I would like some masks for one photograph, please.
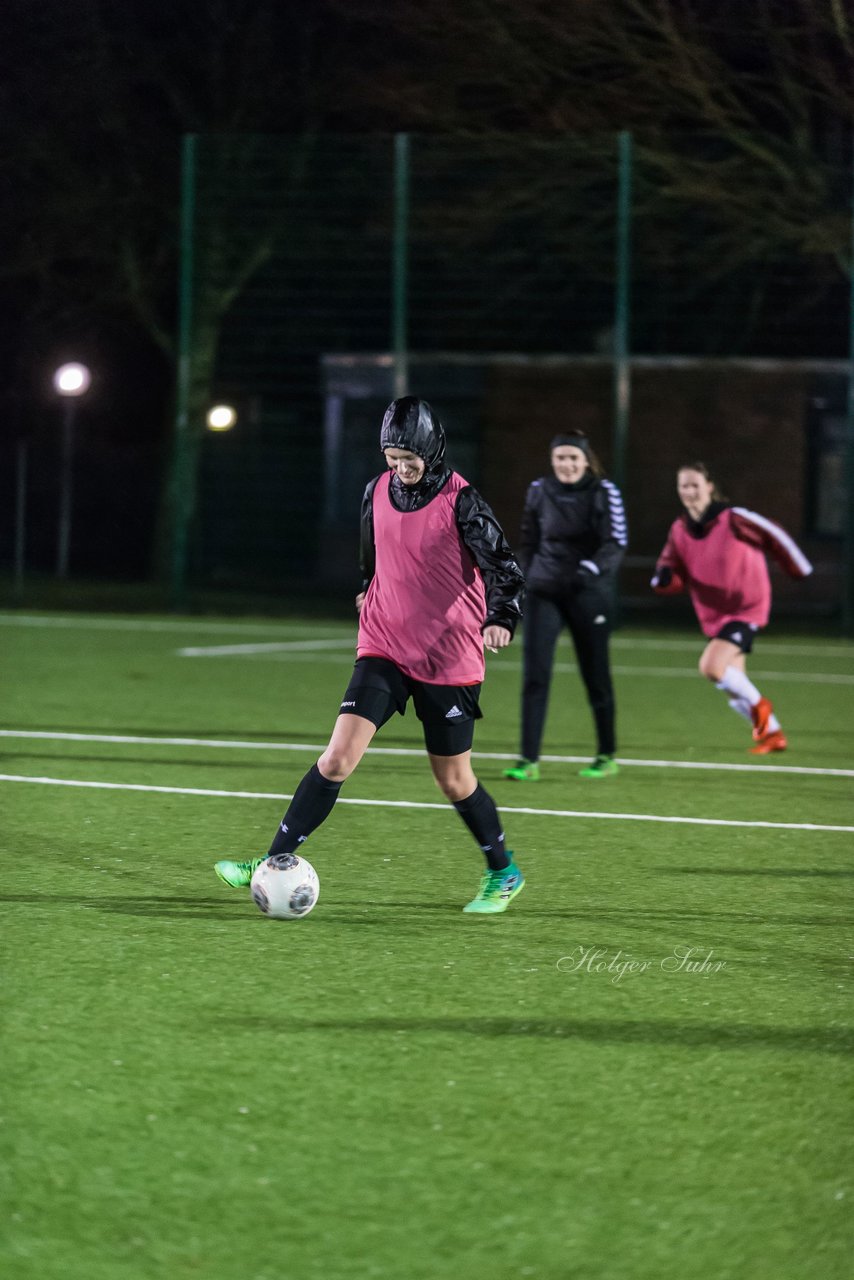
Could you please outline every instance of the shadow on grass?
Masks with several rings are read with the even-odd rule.
[[[25,723],[4,722],[3,728],[22,732],[35,731],[50,733],[71,732],[89,734],[150,737],[163,745],[171,745],[170,739],[174,737],[231,741],[249,741],[263,744],[299,740],[307,743],[321,740],[316,727],[309,729],[289,726],[287,737],[283,739],[280,726],[267,732],[241,729],[234,726],[204,727],[187,728],[183,726],[165,730],[162,723],[142,725],[88,724],[81,727],[79,721],[67,724],[52,720],[46,721],[32,720]]]
[[[854,923],[845,916],[809,915],[784,915],[769,912],[683,911],[654,909],[589,907],[584,909],[544,908],[531,909],[529,902],[496,917],[466,916],[465,922],[481,928],[530,926],[540,921],[564,920],[596,926],[617,923],[640,927],[659,924],[726,924],[775,927],[837,927]],[[227,897],[197,897],[168,895],[108,896],[50,894],[46,893],[0,894],[0,903],[40,906],[56,905],[66,909],[73,902],[85,908],[108,913],[152,917],[221,920],[225,918],[247,919],[246,907],[252,905],[248,894],[237,890]],[[388,926],[390,912],[403,921],[404,913],[432,913],[456,918],[461,916],[462,901],[385,901],[326,898],[322,902],[324,910],[312,918],[316,926]]]
[[[188,758],[154,757],[150,754],[144,755],[89,754],[83,755],[76,753],[49,753],[33,750],[0,751],[0,760],[6,761],[19,760],[28,760],[48,762],[57,761],[65,765],[74,765],[92,763],[100,765],[108,764],[112,767],[119,766],[142,766],[148,768],[160,768],[171,767],[226,770],[232,773],[245,773],[254,770],[270,772],[271,768],[281,765],[282,761],[256,758],[235,760],[216,759],[211,757]]]
[[[528,910],[527,919],[559,920],[594,925],[615,924],[643,927],[665,924],[702,925],[717,924],[754,927],[758,925],[769,927],[799,926],[804,927],[837,927],[854,925],[854,918],[844,915],[825,915],[783,914],[770,910],[736,911],[646,909],[641,907],[609,908],[591,906],[582,910],[563,908]],[[515,909],[517,916],[525,916],[525,908]]]
[[[801,869],[737,868],[671,867],[660,867],[653,869],[660,874],[672,874],[747,877],[752,876],[760,876],[786,878],[854,878],[854,870]]]
[[[70,904],[110,914],[148,917],[205,919],[219,923],[222,919],[266,923],[268,918],[255,909],[248,893],[237,890],[227,897],[198,897],[163,895],[115,896],[69,895],[39,893],[19,894],[0,894],[0,903],[67,908]],[[357,926],[371,925],[388,927],[388,911],[431,911],[456,916],[460,914],[460,906],[456,903],[419,902],[397,903],[356,902],[348,901],[327,901],[324,905],[327,909],[313,918],[314,925]]]
[[[34,893],[30,894],[0,894],[0,902],[9,904],[50,905],[75,904],[83,908],[114,914],[170,918],[196,918],[219,922],[223,920],[245,921],[253,919],[252,913],[247,916],[247,905],[253,906],[247,896],[232,899],[143,895],[138,897],[96,897],[89,895],[65,895]],[[258,921],[265,919],[258,912]]]
[[[193,728],[181,727],[165,730],[162,723],[143,725],[86,725],[82,728],[78,721],[68,724],[51,721],[32,720],[26,723],[4,722],[2,728],[24,732],[37,731],[47,733],[72,732],[76,733],[143,737],[155,739],[151,745],[173,745],[172,738],[211,739],[226,742],[250,742],[261,747],[269,743],[277,753],[283,745],[289,749],[282,754],[299,754],[298,749],[289,747],[289,743],[300,742],[310,749],[322,751],[328,739],[328,727],[319,732],[316,724],[310,727],[288,725],[284,734],[280,724],[268,731],[248,730],[232,725],[216,727]],[[422,740],[406,734],[389,732],[384,727],[382,737],[375,745],[416,749],[423,748]]]
[[[276,1019],[265,1012],[264,1016],[247,1015],[227,1020],[230,1025],[261,1032],[276,1031],[296,1035],[306,1033],[362,1033],[369,1034],[439,1033],[497,1039],[519,1037],[576,1040],[595,1043],[656,1044],[689,1048],[724,1050],[769,1050],[783,1053],[798,1052],[816,1052],[824,1054],[850,1054],[854,1049],[854,1029],[814,1026],[796,1028],[749,1025],[683,1023],[648,1020],[640,1021],[498,1018],[378,1018],[318,1020],[291,1018]]]

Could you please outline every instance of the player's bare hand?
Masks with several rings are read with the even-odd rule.
[[[483,635],[483,642],[486,649],[494,653],[510,644],[512,637],[511,632],[505,627],[498,625],[491,625],[484,630]]]
[[[355,606],[357,614],[360,613],[365,599],[366,593],[361,591],[355,598]]]

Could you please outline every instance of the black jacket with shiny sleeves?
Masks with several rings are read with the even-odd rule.
[[[542,477],[529,485],[522,520],[520,556],[529,589],[547,593],[567,591],[581,585],[607,582],[617,569],[627,546],[627,524],[621,495],[615,484],[588,473],[576,484],[563,484],[553,476]]]
[[[457,527],[461,538],[479,569],[484,581],[487,614],[483,626],[498,625],[505,627],[513,634],[521,618],[524,593],[524,576],[492,510],[475,488],[467,485],[457,496],[455,512]],[[362,500],[361,517],[360,564],[363,577],[363,589],[367,589],[375,571],[375,552],[373,510],[373,492],[380,477],[375,477],[367,486]],[[420,509],[441,490],[451,473],[448,469],[439,483],[429,483],[421,493],[421,485],[409,487],[403,485],[395,475],[392,479],[389,491],[393,504],[403,511]]]

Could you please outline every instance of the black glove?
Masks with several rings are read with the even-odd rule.
[[[664,565],[657,568],[650,584],[654,588],[659,588],[664,589],[668,588],[671,584],[673,576],[672,567]]]

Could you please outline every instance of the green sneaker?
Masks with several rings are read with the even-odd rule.
[[[520,759],[517,764],[503,771],[503,777],[520,781],[537,781],[540,777],[540,772],[538,763],[530,761],[524,759]]]
[[[267,859],[259,858],[246,861],[236,861],[224,860],[214,863],[214,869],[219,879],[231,887],[242,887],[249,886],[254,872],[259,865]]]
[[[618,775],[619,768],[615,760],[610,755],[597,755],[591,764],[579,771],[579,777],[596,779]]]
[[[511,901],[524,887],[525,879],[513,860],[506,869],[494,871],[487,869],[482,875],[480,887],[476,897],[462,909],[467,913],[491,914],[504,912]]]

